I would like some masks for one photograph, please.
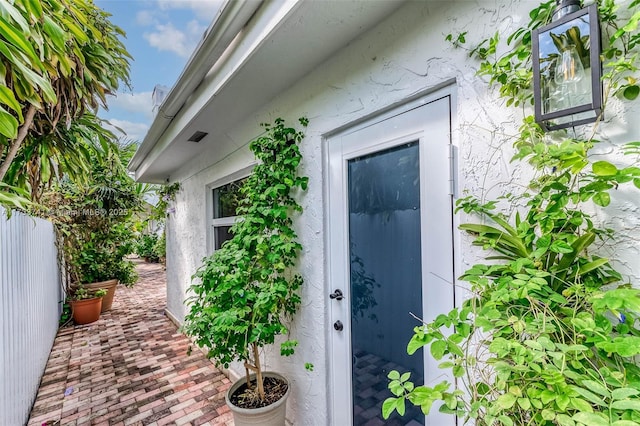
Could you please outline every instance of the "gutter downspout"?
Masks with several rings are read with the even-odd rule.
[[[142,143],[129,163],[127,167],[130,171],[137,175],[137,170],[153,149],[162,135],[190,96],[225,51],[229,45],[261,5],[262,0],[227,0],[210,26],[174,85],[162,103],[154,120]]]

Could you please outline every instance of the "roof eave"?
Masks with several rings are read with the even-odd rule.
[[[236,36],[242,29],[261,5],[263,0],[227,0],[218,13],[201,40],[175,84],[162,103],[143,141],[128,165],[128,169],[138,178],[140,168],[144,166],[148,156],[157,144],[167,128],[190,96]]]

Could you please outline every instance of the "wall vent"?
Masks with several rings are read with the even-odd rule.
[[[208,135],[208,133],[199,131],[196,131],[187,141],[199,143],[204,137]]]

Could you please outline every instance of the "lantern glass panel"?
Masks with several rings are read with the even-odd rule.
[[[592,103],[592,75],[590,67],[590,50],[591,46],[590,31],[590,14],[585,14],[577,18],[540,33],[539,38],[540,84],[543,115]],[[577,121],[581,114],[577,114],[572,116],[566,117],[562,121]],[[592,115],[586,112],[586,116]]]

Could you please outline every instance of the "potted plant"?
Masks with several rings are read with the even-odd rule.
[[[73,318],[76,323],[82,325],[91,323],[96,321],[99,319],[101,312],[103,298],[108,292],[104,289],[99,289],[95,290],[89,289],[82,285],[79,285],[74,291],[70,302]]]
[[[293,197],[293,192],[298,189],[306,190],[308,178],[296,175],[301,159],[298,143],[303,139],[303,133],[285,126],[283,119],[276,119],[274,126],[263,124],[268,133],[250,143],[250,148],[260,162],[240,190],[242,198],[238,210],[239,219],[231,230],[233,237],[211,256],[207,258],[194,276],[194,282],[190,289],[193,294],[187,301],[190,307],[184,328],[198,346],[206,348],[208,356],[227,369],[232,361],[241,361],[245,369],[245,378],[232,385],[227,394],[226,400],[234,415],[235,424],[284,425],[287,398],[290,392],[287,380],[279,374],[264,371],[260,358],[260,349],[275,342],[277,337],[288,333],[286,319],[294,315],[301,301],[298,291],[303,282],[302,277],[293,271],[301,247],[293,228],[291,214],[303,210]],[[297,342],[288,338],[281,344],[281,355],[291,355]],[[300,119],[301,125],[306,126],[307,119]]]
[[[63,253],[65,257],[65,263],[69,279],[69,288],[72,292],[81,284],[89,290],[105,289],[107,293],[103,301],[102,312],[110,311],[118,282],[132,284],[136,277],[132,262],[123,257],[131,251],[127,246],[131,233],[115,224],[107,233],[95,228],[79,226],[72,226],[73,234],[65,236],[63,244]]]
[[[104,141],[100,146],[86,146],[86,151],[91,154],[92,168],[88,178],[84,181],[65,179],[46,195],[43,202],[49,209],[47,215],[54,223],[59,239],[68,292],[71,296],[79,284],[83,284],[87,289],[106,289],[107,294],[103,302],[102,312],[110,309],[118,282],[128,285],[137,281],[133,263],[125,258],[134,250],[133,213],[142,207],[142,193],[139,186],[128,176],[124,165],[133,153],[135,146],[122,146],[114,142]]]

